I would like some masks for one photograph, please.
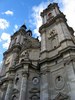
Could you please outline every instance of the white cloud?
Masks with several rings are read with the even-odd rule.
[[[3,41],[3,48],[7,49],[9,45],[10,41],[10,34],[6,33],[2,33],[1,38],[2,43]]]
[[[1,14],[11,15],[12,16],[14,14],[13,11],[8,10],[4,12]]]
[[[75,29],[75,22],[74,24],[75,16],[75,0],[69,0],[71,1],[66,0],[62,0],[63,5],[63,9],[62,9],[65,14],[68,21],[68,24]]]
[[[18,30],[19,26],[15,24],[14,27],[14,32]]]
[[[4,30],[5,29],[9,27],[9,22],[5,19],[0,18],[0,29]]]
[[[39,31],[38,33],[39,28],[42,24],[42,20],[40,14],[43,10],[44,9],[46,8],[49,3],[50,2],[43,2],[37,6],[34,6],[32,9],[33,13],[32,11],[32,19],[30,21],[31,25],[32,23],[35,28],[33,31],[33,34],[36,34],[36,36],[40,36]]]
[[[18,25],[13,26],[16,28],[14,29],[18,29]]]
[[[53,0],[53,2],[56,2],[60,5],[60,8],[66,16],[68,24],[69,24],[69,26],[73,27],[74,31],[75,29],[75,22],[74,24],[75,16],[75,0],[69,0],[71,1],[65,0]],[[62,4],[64,6],[61,7]]]

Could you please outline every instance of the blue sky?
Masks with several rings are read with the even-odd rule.
[[[40,26],[42,23],[41,17],[40,16],[40,12],[48,6],[49,2],[57,2],[61,10],[65,13],[68,20],[68,24],[74,28],[75,29],[74,21],[75,17],[75,0],[67,1],[69,0],[0,0],[0,61],[1,63],[2,59],[3,52],[7,50],[10,40],[10,35],[12,35],[15,31],[19,29],[21,25],[25,23],[28,29],[31,29],[33,33],[33,36],[39,36],[40,39],[40,33],[39,35],[38,30]]]

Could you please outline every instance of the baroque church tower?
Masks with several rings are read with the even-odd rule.
[[[0,78],[0,100],[75,100],[75,43],[74,30],[70,27],[68,26],[67,21],[64,14],[60,11],[57,3],[55,3],[48,5],[48,6],[42,13],[41,11],[42,23],[43,21],[41,28],[40,26],[39,31],[41,35],[41,43],[37,38],[33,38],[32,36],[32,32],[31,30],[27,30],[25,25],[22,25],[18,31],[14,33],[11,37],[11,41],[8,50],[2,55],[4,56],[3,60],[3,64],[1,73]]]

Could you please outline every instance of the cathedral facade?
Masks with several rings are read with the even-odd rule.
[[[57,3],[53,3],[53,4],[48,5],[48,7],[41,12],[42,21],[42,25],[39,29],[39,31],[41,35],[41,43],[37,38],[33,38],[32,36],[32,32],[31,30],[27,30],[25,25],[22,25],[18,31],[14,33],[11,37],[11,41],[8,50],[2,55],[4,56],[3,60],[3,64],[1,73],[0,78],[0,100],[75,100],[75,40],[74,31],[67,23],[67,21],[64,14],[60,11]]]

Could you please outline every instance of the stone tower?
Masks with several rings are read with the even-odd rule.
[[[74,32],[72,28],[68,26],[69,25],[65,22],[67,21],[64,14],[60,11],[58,6],[55,2],[54,4],[50,4],[47,8],[48,9],[43,10],[43,12],[41,14],[43,22],[42,26],[40,27],[39,31],[41,35],[41,43],[40,60],[40,71],[41,75],[40,86],[40,100],[74,100],[75,98],[75,59],[75,41]]]
[[[41,44],[37,38],[33,38],[32,35],[32,31],[27,29],[25,25],[22,25],[18,31],[14,33],[11,37],[11,41],[8,50],[2,55],[4,56],[3,60],[3,64],[1,73],[0,78],[0,100],[75,100],[75,55],[75,41],[74,32],[72,28],[68,26],[69,25],[65,22],[67,21],[64,14],[60,11],[57,3],[55,3],[48,5],[48,6],[41,14],[43,24],[42,25],[39,29],[39,31],[41,35]]]

